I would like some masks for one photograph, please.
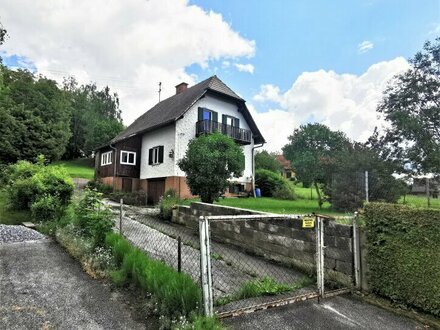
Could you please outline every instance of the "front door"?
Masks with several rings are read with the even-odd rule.
[[[147,200],[148,204],[154,205],[158,203],[160,199],[164,194],[165,190],[165,179],[150,179],[152,180],[148,180],[147,197],[148,195]]]

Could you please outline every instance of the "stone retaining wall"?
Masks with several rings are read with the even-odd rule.
[[[211,236],[213,240],[234,246],[251,254],[262,256],[267,259],[277,261],[287,265],[296,267],[310,273],[315,271],[315,253],[316,249],[315,238],[315,229],[302,229],[302,219],[287,219],[281,218],[255,218],[247,220],[239,220],[211,221]],[[337,224],[333,221],[327,219],[324,224],[325,264],[327,278],[345,285],[352,285],[353,269],[352,226]],[[256,215],[265,213],[242,209],[202,203],[192,203],[190,207],[186,206],[180,206],[174,210],[173,222],[179,223],[198,231],[198,220],[200,216],[219,215]]]

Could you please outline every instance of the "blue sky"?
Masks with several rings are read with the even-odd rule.
[[[175,94],[174,86],[183,81],[192,85],[215,74],[246,100],[257,124],[268,142],[265,147],[272,151],[279,151],[295,128],[302,124],[314,121],[326,124],[333,130],[341,130],[354,140],[365,141],[376,127],[381,128],[385,123],[378,117],[376,109],[388,82],[395,75],[408,69],[407,59],[423,48],[423,43],[440,35],[440,0],[353,0],[349,1],[299,0],[262,0],[256,1],[234,0],[130,0],[109,2],[105,0],[76,0],[52,1],[17,0],[4,2],[0,9],[0,21],[8,31],[9,38],[0,48],[0,54],[6,64],[12,67],[24,67],[61,82],[65,76],[74,75],[80,83],[96,82],[99,87],[107,85],[119,94],[124,122],[127,126],[157,102],[158,83],[162,82],[162,99]]]
[[[238,74],[230,70],[225,72],[218,63],[219,75],[229,81],[233,81],[234,86],[249,99],[258,92],[260,84],[274,83],[284,90],[290,88],[294,80],[304,71],[331,70],[341,73],[361,74],[372,64],[401,56],[408,58],[414,55],[422,46],[425,41],[433,38],[436,34],[432,33],[440,24],[440,2],[436,0],[356,0],[334,1],[323,0],[317,1],[245,1],[223,0],[190,0],[191,3],[222,14],[225,20],[244,37],[256,41],[256,56],[248,61],[255,66],[255,71],[252,75]],[[188,70],[201,76],[214,72],[212,66],[206,70],[202,69],[196,64]],[[364,53],[359,53],[357,45],[365,41],[370,41],[374,45],[372,49]]]

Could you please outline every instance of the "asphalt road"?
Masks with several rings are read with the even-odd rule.
[[[0,244],[0,329],[144,329],[148,328],[157,329],[158,325],[154,322],[150,322],[149,328],[144,320],[136,319],[135,312],[120,292],[112,290],[110,286],[92,278],[83,272],[78,262],[74,260],[59,246],[52,240],[44,240],[13,243],[6,243]]]
[[[319,303],[315,300],[257,312],[223,320],[224,324],[234,329],[247,330],[245,329],[260,330],[265,330],[269,329],[274,330],[299,329],[304,330],[311,329],[315,330],[360,329],[395,330],[418,329],[424,329],[423,325],[408,318],[396,315],[390,312],[362,301],[349,295],[345,295],[326,299]]]

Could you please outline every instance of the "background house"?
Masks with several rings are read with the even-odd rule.
[[[187,83],[182,83],[176,86],[176,94],[171,97],[160,102],[137,119],[123,132],[96,152],[95,161],[96,177],[106,184],[113,185],[115,190],[132,191],[141,190],[146,192],[150,203],[156,203],[166,190],[170,188],[174,189],[181,198],[188,198],[192,196],[185,180],[185,173],[181,171],[177,164],[180,159],[185,155],[189,141],[201,134],[207,134],[218,131],[229,136],[242,146],[245,157],[245,169],[242,177],[234,180],[230,193],[235,193],[252,190],[254,146],[265,142],[242,98],[235,93],[216,76],[213,76],[189,88]]]
[[[282,170],[280,174],[284,177],[288,179],[294,178],[295,174],[291,165],[291,162],[285,158],[281,153],[280,155],[276,155],[275,159],[279,162],[282,167]]]

